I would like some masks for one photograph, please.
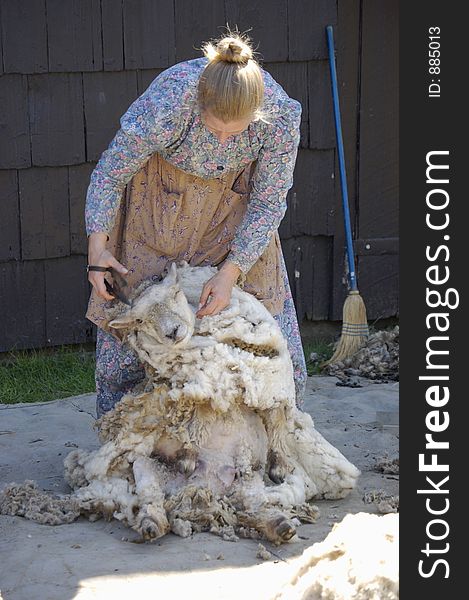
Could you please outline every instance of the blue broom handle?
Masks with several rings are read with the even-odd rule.
[[[333,31],[333,27],[329,25],[326,27],[328,47],[330,72],[331,76],[333,100],[335,125],[339,164],[341,187],[346,239],[350,286],[352,291],[357,291],[357,287],[351,226],[346,174],[344,150],[341,122],[335,58]]]

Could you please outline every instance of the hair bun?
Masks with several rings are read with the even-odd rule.
[[[249,44],[244,41],[239,37],[229,36],[219,40],[216,46],[217,58],[222,61],[230,63],[246,63],[253,58],[253,51]]]

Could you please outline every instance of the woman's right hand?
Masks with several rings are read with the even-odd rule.
[[[93,233],[89,236],[88,259],[88,265],[107,267],[111,267],[123,275],[129,272],[106,248],[107,235],[103,233]],[[93,271],[88,271],[88,280],[92,285],[99,297],[109,301],[115,299],[106,290],[104,280],[105,272]]]

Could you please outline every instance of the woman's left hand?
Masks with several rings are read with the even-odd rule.
[[[228,306],[231,300],[232,289],[238,278],[241,271],[238,266],[230,262],[226,262],[217,273],[206,282],[203,288],[199,303],[199,309],[196,314],[197,319],[207,315],[215,315]]]

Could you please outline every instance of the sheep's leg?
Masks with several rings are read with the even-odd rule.
[[[79,449],[68,454],[64,461],[64,475],[67,482],[74,491],[73,497],[80,503],[81,511],[91,520],[95,520],[103,516],[108,520],[114,517],[125,522],[132,518],[135,497],[132,492],[132,483],[127,479],[124,467],[118,469],[119,455],[116,448],[115,453],[109,451],[113,445],[108,444],[104,455],[103,462],[100,467],[97,457],[103,456],[99,451],[89,452]],[[109,475],[110,464],[114,465],[114,471]]]
[[[276,451],[271,448],[268,453],[267,464],[267,472],[269,477],[273,482],[277,484],[281,484],[285,479],[289,470],[289,466],[286,460],[280,453]]]
[[[294,479],[295,473],[301,476],[306,490],[306,500],[314,497],[318,498],[333,499],[343,498],[355,487],[360,471],[343,456],[340,451],[329,443],[314,427],[313,421],[308,414],[298,411],[294,423],[294,429],[290,435],[285,438],[288,445],[288,453],[295,465],[295,472],[287,476],[287,481]],[[303,501],[296,500],[295,504],[299,504]]]
[[[237,513],[238,525],[249,528],[253,528],[270,541],[278,544],[286,542],[294,536],[296,532],[295,526],[288,516],[283,513],[278,507],[272,506],[264,485],[261,472],[255,472],[248,478],[240,479],[233,497],[233,501],[238,509]]]
[[[271,503],[287,504],[287,499],[291,499],[290,505],[300,504],[306,500],[314,497],[330,499],[343,498],[353,489],[360,472],[333,446],[315,429],[313,419],[307,414],[295,409],[294,412],[280,408],[269,411],[263,411],[261,414],[267,434],[269,447],[269,460],[266,470],[273,482],[282,484],[268,491]]]
[[[182,474],[188,477],[194,472],[197,464],[198,457],[198,453],[196,449],[192,447],[184,447],[177,452],[176,457],[176,462],[177,470]]]
[[[237,513],[238,521],[239,525],[257,530],[264,537],[268,540],[276,544],[284,543],[290,540],[296,533],[296,527],[292,520],[278,509],[262,506],[254,513],[245,513],[241,512]]]
[[[287,458],[287,454],[284,441],[288,430],[287,421],[287,417],[284,407],[261,412],[261,416],[267,433],[269,451],[266,469],[268,476],[274,483],[279,484],[284,481],[288,473],[292,470]]]
[[[109,520],[113,517],[126,523],[131,523],[136,499],[133,493],[133,486],[127,479],[119,477],[110,477],[105,481],[101,481],[97,479],[92,480],[89,484],[75,490],[73,496],[78,502],[83,513],[87,515],[90,520],[94,521],[102,516]]]
[[[144,539],[153,540],[163,536],[169,532],[170,527],[163,504],[164,500],[164,495],[162,487],[161,474],[157,467],[154,460],[147,457],[141,456],[136,459],[133,464],[133,470],[135,481],[135,492],[138,497],[138,504],[140,508],[135,518],[135,525],[132,527],[141,534]]]

